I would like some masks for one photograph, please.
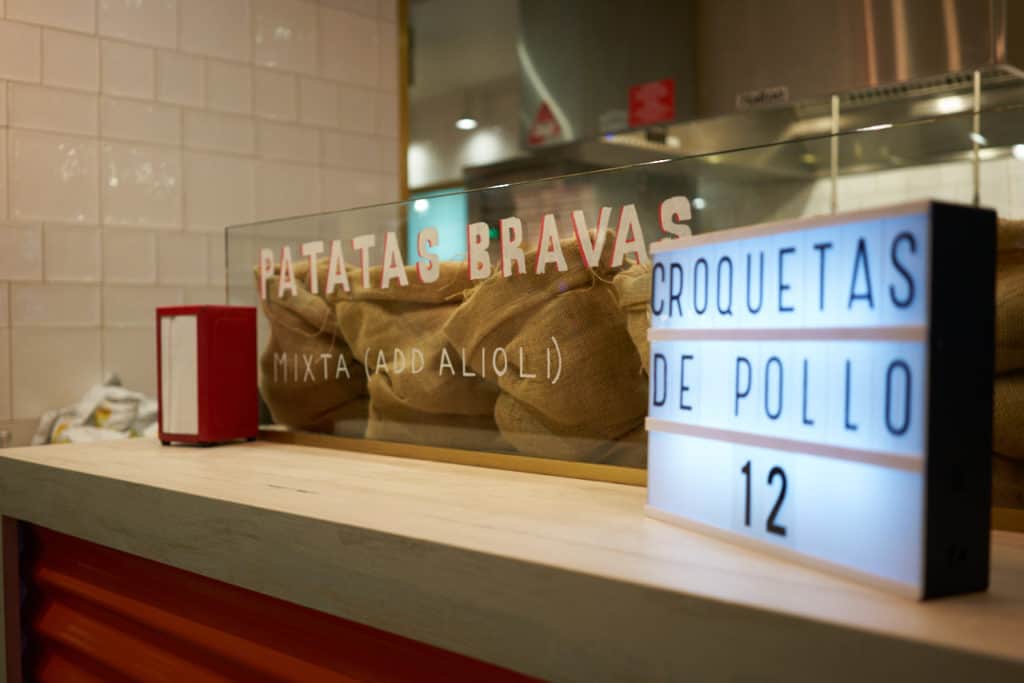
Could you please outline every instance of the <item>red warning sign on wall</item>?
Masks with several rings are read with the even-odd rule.
[[[529,131],[527,140],[530,145],[541,145],[561,138],[562,134],[561,128],[558,122],[550,108],[546,102],[542,102],[538,110],[533,123]]]
[[[631,86],[629,92],[629,126],[633,128],[648,125],[668,122],[675,119],[675,84],[674,79],[664,79]]]

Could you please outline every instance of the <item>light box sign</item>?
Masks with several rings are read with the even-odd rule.
[[[652,516],[745,543],[920,598],[981,590],[987,586],[988,570],[994,297],[995,214],[991,211],[923,201],[884,209],[724,231],[654,244],[651,300],[648,513]]]

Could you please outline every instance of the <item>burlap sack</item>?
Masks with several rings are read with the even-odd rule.
[[[278,273],[268,279],[267,298],[262,301],[262,309],[270,325],[270,338],[260,358],[260,390],[275,422],[296,429],[333,433],[337,419],[348,420],[347,432],[358,433],[360,419],[365,425],[365,414],[352,413],[358,406],[358,399],[366,394],[365,374],[341,336],[334,312],[322,296],[312,294],[307,287],[308,265],[300,262],[294,269],[298,293],[278,296]]]
[[[647,433],[645,427],[640,427],[615,441],[609,443],[606,449],[598,456],[597,461],[603,464],[628,467],[641,468],[647,468]]]
[[[531,273],[504,278],[498,272],[468,293],[466,301],[449,320],[444,330],[449,342],[465,351],[469,363],[478,373],[496,348],[503,348],[510,364],[507,371],[496,380],[503,392],[495,405],[495,418],[504,437],[524,455],[598,462],[609,440],[618,439],[641,426],[646,409],[647,384],[638,353],[626,329],[625,316],[618,305],[611,282],[616,272],[607,266],[612,240],[609,236],[600,265],[592,270],[584,267],[575,240],[564,240],[561,245],[569,270],[560,273],[552,264],[542,276]],[[526,262],[533,265],[536,255],[528,253]]]
[[[994,381],[993,446],[994,451],[1004,456],[1024,460],[1024,371],[996,377]]]
[[[1024,369],[1024,264],[1012,267],[1002,268],[997,271],[996,288],[995,370],[997,375],[1015,370]]]
[[[649,345],[647,341],[647,332],[650,325],[651,267],[647,264],[640,263],[633,266],[615,276],[613,281],[619,305],[625,314],[627,330],[640,356],[644,371],[649,373]]]
[[[369,438],[413,442],[432,445],[489,450],[497,448],[498,432],[492,415],[498,391],[495,385],[467,368],[464,374],[460,352],[447,344],[442,329],[457,307],[467,283],[465,265],[461,263],[441,263],[439,280],[428,284],[420,283],[415,266],[405,269],[410,284],[404,287],[395,282],[387,289],[379,288],[381,269],[375,266],[370,272],[371,288],[362,288],[361,275],[350,278],[352,291],[337,293],[331,298],[343,336],[369,375],[370,413],[367,434]]]
[[[1024,251],[1024,220],[1012,220],[1000,218],[997,223],[997,248],[999,252],[1003,252],[1019,250]]]

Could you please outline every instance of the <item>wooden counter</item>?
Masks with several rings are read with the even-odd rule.
[[[1002,532],[993,534],[990,592],[918,604],[645,518],[643,488],[260,442],[208,449],[164,447],[150,440],[103,443],[0,450],[0,515],[15,518],[535,676],[559,680],[1024,680],[1024,536]]]

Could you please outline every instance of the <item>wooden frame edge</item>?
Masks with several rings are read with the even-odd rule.
[[[993,530],[1009,531],[1020,533],[1024,533],[1024,509],[997,507],[992,507],[991,525]]]
[[[491,468],[496,469],[637,486],[646,486],[647,469],[549,459],[534,456],[484,451],[474,451],[415,444],[343,437],[333,435],[271,429],[261,429],[259,438],[271,442],[359,452],[412,459]]]

